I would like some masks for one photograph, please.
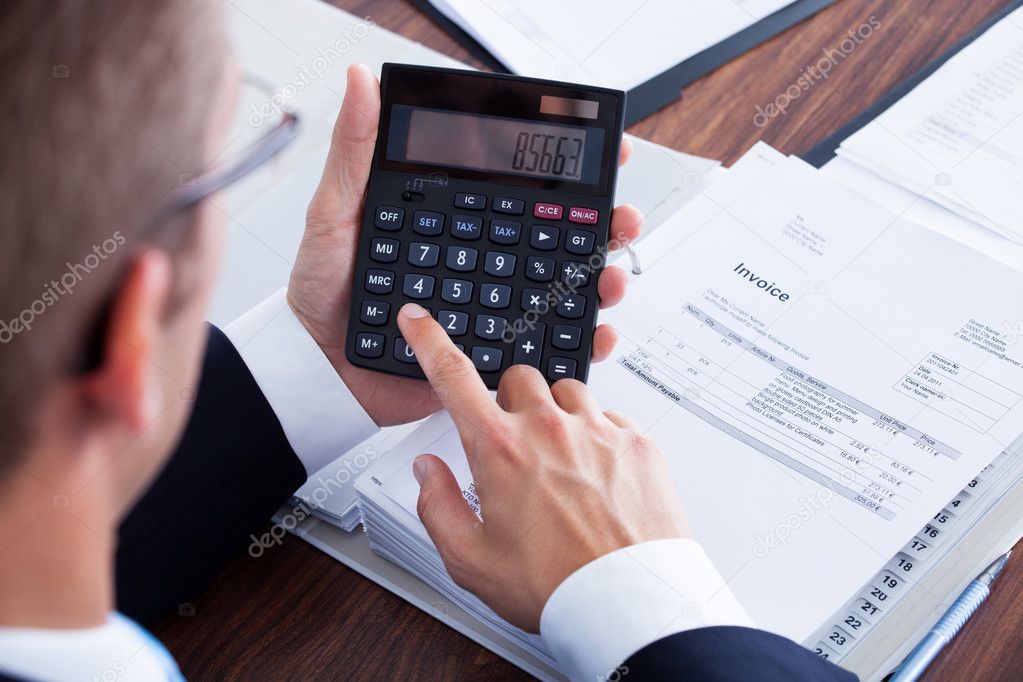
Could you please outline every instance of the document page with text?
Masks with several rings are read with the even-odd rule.
[[[632,282],[626,303],[604,315],[623,335],[613,358],[591,370],[590,385],[601,406],[629,415],[662,446],[696,538],[704,545],[727,584],[759,627],[802,641],[882,568],[920,528],[1023,431],[1023,346],[1004,331],[1023,316],[1023,275],[934,232],[896,216],[793,159],[758,144],[718,182],[638,246],[645,271]],[[418,489],[411,475],[410,459],[427,450],[449,461],[470,500],[476,499],[459,441],[446,416],[439,416],[401,446],[374,473],[372,485],[406,511],[413,526]]]

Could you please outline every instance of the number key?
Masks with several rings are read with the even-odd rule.
[[[501,339],[505,331],[507,324],[507,320],[502,317],[487,315],[479,315],[476,317],[475,330],[475,335],[482,339],[495,341]]]
[[[500,284],[482,283],[480,290],[480,302],[483,306],[491,308],[506,308],[510,305],[511,290],[510,286]]]
[[[499,252],[487,252],[485,256],[485,261],[484,270],[487,274],[499,277],[511,277],[514,272],[516,261],[516,255]]]
[[[471,300],[473,288],[473,283],[467,280],[453,279],[446,278],[442,282],[441,298],[445,301],[450,303],[461,304],[467,303]]]
[[[418,267],[432,267],[436,266],[439,260],[439,253],[440,249],[439,245],[419,242],[412,242],[409,246],[408,261],[410,264]]]
[[[465,247],[447,247],[446,266],[450,269],[462,272],[472,272],[476,267],[477,257],[478,253],[476,249]]]
[[[468,324],[468,314],[464,312],[445,310],[438,311],[438,321],[449,336],[458,336],[466,333]]]
[[[429,275],[409,274],[405,274],[404,279],[403,293],[406,297],[418,299],[427,299],[431,297],[433,293],[435,278]]]

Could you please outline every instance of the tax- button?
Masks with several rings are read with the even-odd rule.
[[[534,206],[534,217],[554,220],[558,220],[562,219],[563,209],[562,205],[541,202],[537,202]]]
[[[558,245],[559,230],[555,227],[543,225],[534,225],[531,232],[530,245],[534,248],[540,250],[555,250]]]
[[[452,236],[460,239],[469,240],[474,240],[479,238],[481,234],[482,221],[479,216],[456,215],[452,217],[451,232]]]
[[[486,198],[484,195],[460,192],[455,194],[454,205],[458,208],[474,210],[483,210],[486,206]]]
[[[594,244],[595,235],[591,232],[583,230],[569,230],[567,234],[566,246],[566,250],[574,254],[586,255],[592,253]]]
[[[598,210],[580,207],[570,207],[568,219],[572,223],[587,224],[597,224],[599,215]]]
[[[387,231],[397,231],[401,229],[404,215],[404,209],[386,206],[378,206],[375,215],[374,223],[377,228]]]

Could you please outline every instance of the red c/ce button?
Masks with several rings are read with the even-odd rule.
[[[547,219],[550,220],[561,220],[563,213],[563,206],[549,203],[537,202],[534,207],[534,217]]]

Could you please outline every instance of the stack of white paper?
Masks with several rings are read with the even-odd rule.
[[[1023,304],[1001,293],[1023,288],[1023,276],[960,244],[897,216],[794,159],[759,144],[706,192],[695,199],[638,248],[650,260],[633,284],[628,304],[605,315],[623,334],[614,359],[591,369],[590,386],[602,406],[631,416],[664,447],[694,532],[757,625],[801,642],[809,637],[866,584],[948,502],[1023,431],[1023,345],[1009,345],[1000,333],[1005,320],[1023,319]],[[475,497],[461,444],[446,414],[434,417],[355,482],[371,546],[506,635],[514,630],[450,581],[415,512],[418,487],[410,473],[413,457],[428,450],[448,461],[469,500]]]
[[[841,144],[838,155],[909,191],[920,202],[935,202],[958,217],[1018,243],[1023,243],[1023,29],[1023,7],[989,29],[883,114]]]
[[[744,2],[708,2],[697,0],[654,0],[596,4],[585,0],[486,0],[430,0],[435,7],[477,41],[511,71],[519,75],[576,82],[626,90],[633,88],[790,4],[794,0],[748,0]]]

